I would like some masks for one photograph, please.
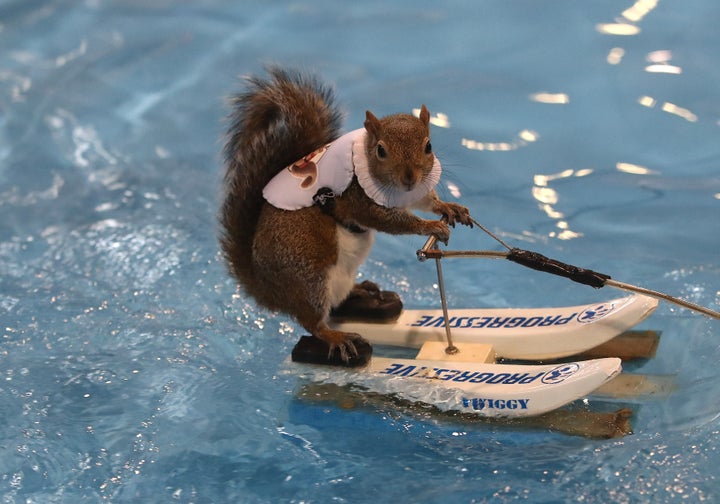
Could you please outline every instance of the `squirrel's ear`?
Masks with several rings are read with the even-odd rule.
[[[366,119],[364,123],[364,126],[367,131],[376,138],[378,137],[381,129],[381,124],[379,120],[373,113],[368,110],[366,113]]]
[[[420,120],[426,125],[424,126],[429,126],[430,116],[430,114],[425,104],[423,104],[419,115]]]

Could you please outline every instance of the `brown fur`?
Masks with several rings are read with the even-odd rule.
[[[275,174],[310,152],[340,137],[341,116],[332,91],[312,78],[274,67],[269,70],[270,80],[253,77],[247,79],[248,90],[231,98],[232,112],[230,118],[231,122],[224,151],[226,164],[225,183],[226,195],[220,214],[220,222],[223,230],[220,241],[232,274],[246,287],[256,283],[252,265],[252,245],[256,227],[264,201],[262,190]]]

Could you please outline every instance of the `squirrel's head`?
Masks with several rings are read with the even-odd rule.
[[[429,126],[430,114],[426,106],[422,105],[419,119],[409,114],[396,114],[379,119],[367,110],[364,125],[367,132],[365,146],[370,174],[385,187],[392,187],[409,192],[423,182],[433,168],[434,156],[429,137]]]

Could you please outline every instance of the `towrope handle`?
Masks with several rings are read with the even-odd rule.
[[[587,269],[581,268],[549,258],[543,255],[538,253],[517,248],[512,248],[505,258],[511,261],[536,270],[567,278],[575,282],[591,286],[595,288],[602,288],[611,277],[610,276]]]
[[[541,254],[509,246],[477,222],[472,221],[480,228],[507,248],[508,252],[484,251],[444,251],[435,247],[437,239],[433,236],[429,236],[424,246],[416,252],[418,260],[436,259],[439,267],[439,259],[449,257],[506,259],[529,268],[567,278],[575,282],[597,288],[607,286],[652,297],[697,312],[714,319],[720,320],[720,312],[711,309],[667,294],[642,287],[614,280],[610,276],[587,269],[581,268],[549,258]]]

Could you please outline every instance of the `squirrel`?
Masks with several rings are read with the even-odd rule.
[[[374,230],[394,234],[433,235],[447,244],[451,227],[458,223],[473,226],[467,207],[439,200],[435,188],[441,169],[432,149],[429,130],[430,114],[424,104],[418,117],[408,114],[396,114],[379,119],[367,110],[364,128],[341,136],[341,113],[331,89],[314,76],[270,66],[267,79],[255,76],[247,77],[247,89],[231,98],[230,124],[225,147],[224,200],[220,208],[221,248],[230,272],[248,295],[267,308],[290,315],[315,337],[327,343],[330,354],[337,352],[344,363],[357,354],[357,345],[371,346],[360,335],[331,329],[328,324],[329,312],[351,296],[366,295],[378,286],[371,282],[355,283],[358,268],[371,251]],[[412,207],[444,216],[444,220],[425,220],[408,211]],[[318,188],[323,174],[343,180]],[[318,169],[325,157],[325,168]]]

